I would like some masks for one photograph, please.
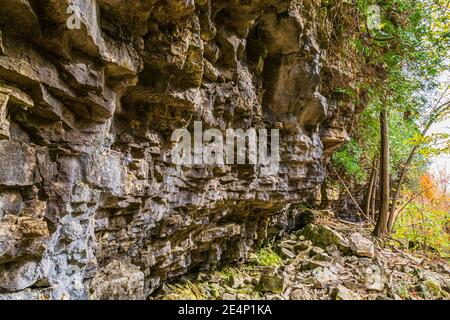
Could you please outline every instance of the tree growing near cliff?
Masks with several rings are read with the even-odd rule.
[[[387,107],[388,101],[387,96],[384,102],[382,110],[380,112],[380,134],[381,138],[380,147],[380,173],[379,177],[380,181],[380,212],[374,232],[378,236],[382,236],[387,233],[388,229],[389,213],[389,205],[390,183],[390,162],[389,160],[390,154],[389,137],[388,114],[388,109]]]
[[[442,82],[443,71],[448,70],[449,36],[449,1],[410,0],[384,1],[359,0],[354,3],[359,8],[360,36],[354,44],[366,57],[372,76],[368,81],[371,101],[369,107],[374,112],[362,114],[371,116],[367,119],[372,125],[361,131],[372,131],[372,140],[377,135],[373,135],[373,123],[377,121],[373,114],[379,113],[379,146],[374,148],[374,140],[371,148],[365,148],[364,158],[368,159],[371,164],[373,173],[377,162],[372,160],[380,153],[379,188],[380,193],[378,218],[374,233],[378,236],[383,236],[391,232],[398,213],[398,206],[402,188],[413,165],[419,151],[431,140],[426,136],[432,124],[448,115],[448,100],[444,99],[437,99],[436,96],[446,97],[444,84],[444,94],[438,84]],[[373,196],[376,192],[376,180],[371,173],[370,185],[366,197],[366,212],[373,207]],[[378,6],[380,15],[378,24],[368,24],[368,7]],[[421,137],[412,144],[405,143],[413,137]],[[405,133],[399,132],[398,128],[406,128]],[[394,189],[392,194],[390,185],[393,180]],[[389,129],[390,124],[395,124],[391,133]],[[398,122],[398,118],[403,118],[403,123]],[[425,159],[422,153],[418,160]],[[371,216],[376,216],[373,211]]]

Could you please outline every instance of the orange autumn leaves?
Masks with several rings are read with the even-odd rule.
[[[428,173],[421,175],[419,181],[420,185],[420,189],[421,195],[420,200],[423,204],[427,204],[431,205],[437,209],[449,210],[450,198],[448,192],[449,183],[450,183],[449,175],[445,174],[445,170],[440,170],[439,174],[433,175]]]

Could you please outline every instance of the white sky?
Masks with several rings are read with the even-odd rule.
[[[450,176],[450,151],[446,154],[442,155],[433,159],[430,168],[431,173],[436,174],[440,172],[441,170],[445,170],[446,174]],[[445,133],[450,134],[450,117],[447,118],[439,122],[432,125],[429,134],[436,133]],[[445,70],[439,78],[442,84],[444,89],[450,85],[450,70]],[[449,100],[449,94],[447,93],[445,97],[442,99],[441,103]]]
[[[431,172],[435,174],[444,169],[446,170],[447,175],[450,175],[450,155],[446,154],[435,158],[433,159],[432,164],[430,168]],[[433,125],[430,130],[430,134],[433,133],[445,133],[450,134],[450,118],[440,122]]]

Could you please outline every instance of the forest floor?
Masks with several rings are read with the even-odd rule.
[[[165,285],[152,295],[151,299],[208,299],[229,300],[233,299],[244,300],[252,299],[305,300],[322,300],[332,299],[343,300],[392,299],[399,300],[450,299],[450,265],[435,253],[419,252],[410,253],[403,249],[401,243],[393,239],[381,240],[372,236],[373,226],[350,223],[336,218],[330,213],[319,212],[303,229],[296,231],[268,246],[251,253],[247,262],[241,265],[228,267],[214,271],[202,272],[185,277],[174,283]]]

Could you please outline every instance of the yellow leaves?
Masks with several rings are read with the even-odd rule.
[[[436,193],[438,192],[436,184],[433,177],[429,174],[423,174],[420,178],[420,186],[422,191],[423,189],[423,194],[426,199],[432,203],[436,200]]]
[[[135,129],[139,129],[141,125],[140,121],[136,120],[131,120],[130,124],[131,128]]]

